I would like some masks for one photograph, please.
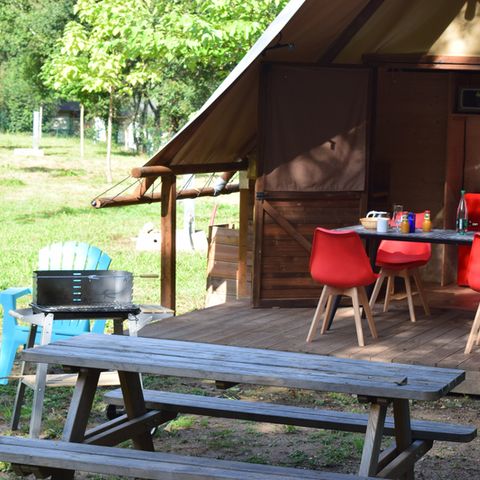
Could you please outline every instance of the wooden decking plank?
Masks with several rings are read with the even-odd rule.
[[[453,318],[443,318],[439,320],[435,319],[435,328],[432,328],[432,321],[425,321],[425,325],[429,328],[425,330],[417,333],[417,335],[413,336],[408,343],[403,343],[397,346],[395,350],[398,354],[392,357],[393,362],[399,361],[403,363],[415,363],[415,352],[419,353],[422,351],[429,350],[430,346],[435,344],[439,338],[450,334],[451,331],[457,329]],[[407,360],[412,355],[412,361]],[[399,353],[399,346],[402,349]]]
[[[427,319],[422,321],[418,320],[415,325],[410,325],[410,334],[405,335],[406,338],[397,338],[397,335],[393,335],[389,338],[388,347],[378,354],[371,357],[371,360],[375,360],[387,362],[393,362],[395,358],[399,358],[405,350],[409,351],[410,349],[421,345],[423,339],[429,341],[431,335],[436,336],[435,329],[432,328],[433,325],[438,326],[445,323],[449,323],[453,320],[448,318],[443,318],[443,320],[437,321],[438,320]]]
[[[474,348],[470,354],[465,355],[464,352],[465,347],[462,348],[461,351],[457,351],[452,357],[451,361],[460,361],[458,364],[461,369],[473,370],[474,371],[479,368],[480,362],[480,347],[474,345]]]
[[[396,328],[396,339],[401,339],[400,342],[405,339],[409,340],[414,334],[411,329],[404,325],[394,325],[393,327],[390,321],[388,327],[381,330],[379,330],[379,339],[371,339],[365,347],[358,347],[358,345],[354,345],[347,349],[346,348],[342,348],[332,351],[332,354],[336,356],[347,356],[350,358],[362,358],[367,360],[380,361],[382,359],[376,358],[386,350],[391,349],[392,337],[387,332],[391,329]]]
[[[391,331],[395,328],[395,345],[400,341],[409,341],[415,334],[409,326],[405,324],[396,324],[390,319],[389,319],[387,328],[380,330],[378,339],[371,339],[365,347],[358,347],[358,345],[354,345],[347,349],[342,348],[342,349],[335,350],[331,353],[336,356],[347,356],[351,358],[355,358],[376,361],[383,361],[382,354],[392,348],[392,335],[387,332]]]
[[[203,330],[208,324],[217,325],[220,320],[224,319],[227,313],[231,310],[228,307],[220,308],[216,310],[212,307],[205,309],[205,313],[199,313],[203,311],[192,312],[187,316],[172,317],[169,321],[162,326],[162,336],[168,335],[171,332],[177,332],[180,328],[184,333],[182,334],[187,335]],[[155,332],[155,324],[142,329],[142,336],[151,336],[148,332]]]
[[[462,332],[456,332],[452,332],[452,336],[448,343],[448,349],[447,344],[435,350],[434,355],[435,365],[444,368],[449,368],[445,366],[450,364],[452,360],[452,355],[457,355],[464,358],[467,356],[464,353],[465,347],[467,340],[467,336]]]
[[[424,341],[418,348],[414,348],[403,355],[404,363],[418,363],[419,359],[423,357],[428,357],[433,363],[437,361],[435,358],[443,358],[450,355],[458,350],[452,343],[459,335],[464,336],[463,332],[459,331],[458,326],[455,321],[451,321],[449,325],[445,325],[441,328],[438,329],[439,334],[431,338],[430,341]],[[443,344],[448,351],[439,354],[438,350]]]
[[[248,335],[244,335],[242,339],[242,345],[246,347],[257,348],[264,348],[265,345],[268,348],[272,348],[279,336],[288,335],[288,332],[297,331],[298,329],[302,329],[301,323],[304,316],[304,312],[294,313],[288,317],[276,320],[274,324],[267,325],[263,325],[259,328],[250,331]]]
[[[195,341],[202,341],[225,344],[229,344],[228,338],[237,338],[239,333],[243,333],[245,336],[245,329],[249,333],[265,328],[266,323],[272,329],[272,324],[276,326],[278,317],[277,318],[275,310],[266,310],[253,317],[249,316],[247,311],[242,315],[237,315],[220,324],[217,324],[215,329],[212,331],[205,331],[200,335],[195,337]],[[280,321],[284,318],[280,317]]]

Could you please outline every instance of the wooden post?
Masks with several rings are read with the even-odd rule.
[[[239,223],[239,244],[238,259],[237,282],[237,298],[244,298],[249,296],[249,293],[247,285],[247,259],[248,245],[249,223],[249,209],[250,201],[249,180],[246,172],[240,171],[240,200]]]
[[[113,125],[112,127],[113,119],[113,99],[114,91],[112,86],[109,93],[109,110],[107,124],[107,142],[106,165],[106,178],[108,183],[112,183],[113,180],[112,175],[111,157],[112,143],[112,133]]]
[[[83,161],[84,158],[84,107],[83,103],[80,103],[80,156]]]
[[[175,310],[176,306],[176,207],[176,177],[173,175],[162,176],[161,207],[161,304],[166,307]]]

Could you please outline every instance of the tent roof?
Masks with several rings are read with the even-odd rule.
[[[347,0],[336,2],[329,0],[291,0],[240,62],[192,119],[163,147],[145,165],[189,165],[233,162],[249,153],[256,144],[258,125],[258,106],[260,68],[262,61],[277,62],[314,63],[361,64],[363,54],[403,54],[467,56],[480,56],[480,45],[478,41],[480,26],[480,5],[476,2],[460,0]],[[278,43],[295,45],[293,49],[287,48],[268,49]]]

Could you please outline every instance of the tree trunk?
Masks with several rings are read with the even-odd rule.
[[[110,89],[109,108],[107,126],[107,144],[106,167],[106,178],[108,183],[112,183],[113,180],[112,175],[111,160],[112,138],[113,109],[113,88]]]
[[[81,102],[80,105],[80,156],[83,161],[84,158],[84,106]]]

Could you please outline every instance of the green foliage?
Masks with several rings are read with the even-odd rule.
[[[146,142],[148,137],[168,135],[177,130],[205,100],[211,92],[241,58],[283,6],[287,0],[161,0],[103,0],[77,0],[75,7],[77,17],[66,25],[63,36],[57,43],[57,47],[43,67],[43,78],[47,86],[70,98],[86,102],[92,93],[113,95],[125,105],[131,100],[130,109],[137,127],[137,140]],[[147,107],[154,112],[153,124],[147,125]],[[154,133],[146,133],[150,128]]]
[[[37,108],[42,104],[47,107],[56,103],[51,93],[46,89],[39,75],[40,69],[44,61],[51,53],[55,45],[56,40],[61,34],[66,21],[73,16],[73,8],[74,0],[3,0],[0,10],[0,83],[0,130],[17,131],[27,131],[32,129],[32,110]],[[45,108],[44,113],[45,120],[48,121],[50,109]]]

